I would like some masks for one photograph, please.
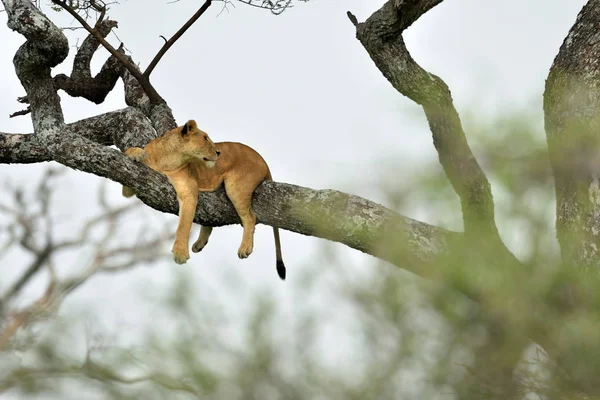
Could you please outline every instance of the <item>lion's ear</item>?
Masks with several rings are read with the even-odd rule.
[[[187,134],[190,130],[197,129],[197,122],[196,124],[195,120],[188,120],[181,130],[181,135],[183,136]]]

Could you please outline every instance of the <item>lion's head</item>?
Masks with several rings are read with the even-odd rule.
[[[178,152],[186,158],[198,160],[210,167],[214,166],[217,159],[220,153],[215,144],[210,138],[207,133],[199,129],[194,120],[189,120],[187,123],[167,133],[171,136],[170,140],[177,148]]]

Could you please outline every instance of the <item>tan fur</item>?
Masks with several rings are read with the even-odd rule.
[[[265,161],[255,150],[241,143],[226,142],[214,143],[204,131],[200,130],[194,120],[189,120],[186,124],[167,132],[162,136],[150,142],[143,148],[135,147],[127,149],[125,153],[129,158],[143,163],[166,176],[175,188],[179,203],[179,222],[172,251],[174,260],[177,264],[184,264],[189,258],[189,237],[198,199],[198,191],[215,191],[224,183],[227,195],[232,202],[241,220],[243,227],[243,237],[237,254],[241,259],[246,258],[253,252],[253,236],[256,222],[256,218],[251,206],[252,195],[255,188],[264,180],[271,180],[271,174]],[[195,252],[201,251],[207,243],[213,228],[202,226],[198,238],[191,248]],[[285,279],[285,268],[282,261],[278,230],[273,227],[276,247],[277,269],[281,278]],[[123,195],[128,198],[136,193],[130,188],[123,186]]]

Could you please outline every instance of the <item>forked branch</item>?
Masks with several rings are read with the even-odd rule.
[[[160,60],[174,43],[196,22],[211,5],[212,0],[207,0],[189,20],[176,32],[174,36],[165,43],[153,59],[143,74],[140,70],[120,49],[116,49],[109,43],[105,39],[102,30],[103,25],[102,23],[106,10],[106,6],[100,6],[95,2],[90,2],[96,11],[100,12],[100,16],[94,27],[91,27],[83,17],[65,0],[52,0],[53,3],[63,8],[70,14],[105,48],[125,67],[138,82],[150,100],[151,104],[164,104],[165,102],[158,92],[150,82],[150,75],[157,65]]]
[[[92,77],[90,66],[92,57],[100,44],[94,35],[90,34],[83,42],[77,52],[74,59],[72,71],[70,76],[63,74],[56,75],[53,79],[56,89],[61,89],[68,93],[71,97],[82,97],[97,104],[101,104],[112,90],[124,70],[124,65],[117,59],[113,56],[110,56],[96,76]],[[104,37],[108,35],[113,28],[117,27],[117,21],[104,20],[96,24],[94,29]],[[123,54],[123,44],[116,50]]]
[[[104,184],[98,192],[98,204],[102,211],[88,220],[72,238],[57,239],[54,234],[53,212],[54,208],[52,199],[54,178],[61,170],[48,169],[37,186],[29,189],[21,187],[5,188],[4,193],[12,193],[12,202],[0,202],[0,215],[9,219],[6,229],[9,233],[9,244],[15,245],[19,244],[22,249],[34,257],[30,264],[12,284],[0,294],[0,312],[2,320],[0,326],[0,352],[7,348],[19,330],[32,324],[55,311],[66,296],[98,273],[113,273],[131,269],[142,262],[153,263],[164,258],[162,246],[172,240],[174,235],[168,224],[158,230],[149,230],[144,223],[137,227],[138,232],[130,242],[114,239],[124,237],[123,230],[132,228],[133,225],[124,223],[131,220],[132,212],[140,207],[141,203],[131,203],[120,206],[110,205],[107,197]],[[89,262],[82,263],[77,273],[61,279],[53,274],[52,259],[63,250],[81,250],[91,245],[93,249]],[[18,296],[22,291],[44,267],[50,271],[50,281],[44,294],[26,307],[18,308]],[[93,232],[104,232],[100,235],[94,235]]]
[[[166,103],[150,82],[148,78],[144,76],[134,63],[123,53],[116,49],[109,43],[105,39],[97,28],[98,24],[97,22],[96,27],[91,27],[83,17],[72,7],[64,0],[52,0],[53,3],[63,8],[79,22],[89,33],[95,37],[98,42],[128,70],[137,80],[146,93],[152,104],[161,104]]]
[[[477,237],[481,235],[486,238],[499,239],[499,235],[495,224],[493,200],[490,185],[485,174],[479,165],[469,146],[458,114],[454,106],[449,88],[441,79],[420,67],[411,56],[403,40],[402,32],[423,14],[443,0],[389,0],[363,23],[359,23],[354,15],[348,12],[349,19],[356,27],[356,36],[363,45],[380,71],[399,92],[422,106],[427,117],[441,165],[461,201],[465,233]]]

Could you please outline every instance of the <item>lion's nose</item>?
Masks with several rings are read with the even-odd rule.
[[[216,150],[217,157],[218,156],[222,153],[218,150]]]

